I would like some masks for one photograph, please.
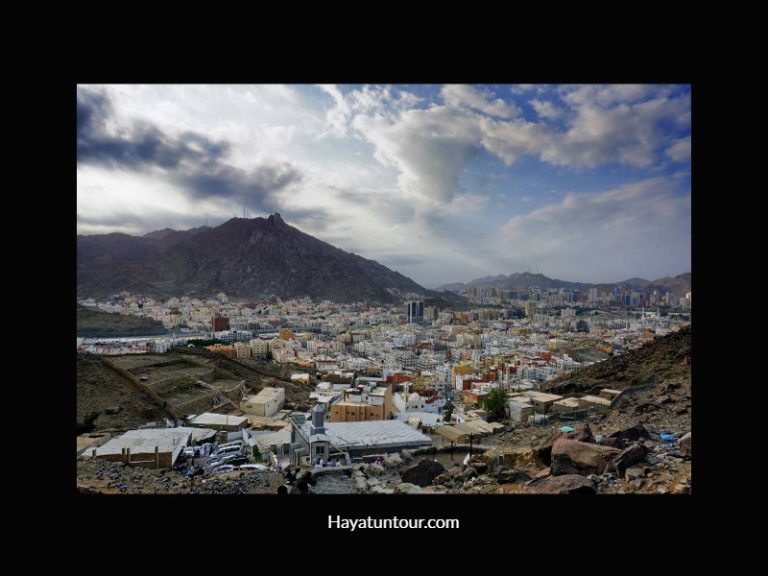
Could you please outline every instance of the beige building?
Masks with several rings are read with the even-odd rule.
[[[283,406],[285,402],[285,393],[283,388],[264,387],[258,394],[249,396],[242,400],[240,404],[240,408],[243,412],[257,416],[270,417],[277,413]]]
[[[579,409],[595,410],[599,412],[607,411],[611,405],[611,401],[603,397],[591,395],[585,395],[579,399]]]
[[[250,346],[252,351],[252,355],[256,357],[263,357],[267,355],[272,349],[273,341],[259,338],[250,340]]]
[[[616,390],[612,389],[605,388],[600,390],[599,395],[600,397],[605,398],[612,401],[620,395],[621,395],[621,391]]]
[[[563,399],[562,396],[530,390],[523,393],[510,396],[513,399],[531,404],[537,413],[544,414],[549,413],[554,403]]]
[[[234,344],[236,357],[239,358],[250,358],[252,355],[252,350],[249,344],[242,342],[238,342]]]
[[[382,386],[374,388],[360,385],[356,387],[345,390],[343,400],[332,404],[330,413],[332,422],[349,422],[379,420],[387,420],[392,410],[392,393],[390,387]]]
[[[577,411],[579,408],[579,401],[577,398],[570,397],[557,401],[552,404],[552,409],[555,414],[560,413]]]

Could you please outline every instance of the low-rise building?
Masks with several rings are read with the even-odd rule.
[[[554,403],[563,399],[562,396],[540,392],[532,390],[529,390],[515,395],[511,397],[532,405],[537,413],[545,414],[550,412],[551,408]]]
[[[101,446],[88,449],[81,456],[88,458],[93,457],[118,462],[122,462],[129,465],[151,468],[172,468],[186,446],[196,442],[210,438],[216,434],[215,430],[184,427],[175,428],[160,428],[131,430],[119,437],[113,438]]]
[[[607,411],[611,405],[611,401],[603,397],[591,395],[585,395],[579,399],[579,409],[584,409],[602,412]]]
[[[607,399],[612,401],[621,394],[621,391],[613,389],[605,388],[600,390],[599,396]]]
[[[240,404],[240,408],[243,412],[257,416],[270,417],[282,409],[285,401],[285,392],[283,388],[265,387],[257,395],[250,395],[243,399]]]
[[[552,409],[554,413],[563,413],[577,411],[579,408],[579,402],[578,398],[570,397],[557,401],[552,404]]]
[[[384,420],[368,422],[354,422],[324,423],[325,412],[319,404],[312,409],[312,422],[307,422],[304,415],[291,416],[291,462],[295,464],[309,461],[313,463],[321,458],[325,461],[339,459],[344,460],[366,454],[397,452],[404,449],[431,446],[432,442],[429,437],[415,430],[406,423],[396,420]]]
[[[388,386],[371,387],[361,384],[353,388],[349,388],[344,391],[343,399],[331,405],[331,422],[353,422],[371,420],[384,420],[390,417],[392,410],[392,392]]]

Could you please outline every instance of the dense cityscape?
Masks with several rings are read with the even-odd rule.
[[[78,494],[236,494],[291,495],[360,494],[691,494],[692,458],[691,88],[688,84],[544,85],[117,85],[77,86],[76,487]],[[457,528],[458,517],[419,517],[416,528]],[[349,529],[372,522],[337,516],[327,527]]]

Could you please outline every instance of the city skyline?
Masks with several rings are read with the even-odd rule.
[[[184,229],[207,224],[215,226],[235,216],[280,212],[287,223],[340,248],[378,261],[428,287],[533,268],[550,277],[583,282],[614,282],[635,276],[651,279],[690,271],[690,86],[649,85],[527,86],[417,86],[160,86],[79,86],[77,92],[77,227],[80,234],[119,232],[141,234],[166,227]]]

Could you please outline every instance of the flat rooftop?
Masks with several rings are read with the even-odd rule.
[[[433,443],[429,437],[415,430],[403,422],[396,420],[381,420],[375,421],[327,423],[325,427],[326,434],[331,438],[331,444],[340,449],[358,449],[406,445],[415,446],[428,446]],[[305,434],[309,432],[308,422],[305,426]]]
[[[240,426],[247,422],[248,418],[244,417],[213,413],[203,413],[190,420],[190,424],[197,426]]]
[[[265,387],[258,394],[249,396],[247,401],[256,402],[267,402],[273,400],[275,397],[284,392],[283,388]]]
[[[562,399],[554,403],[563,406],[574,407],[578,406],[578,398],[572,397]]]
[[[176,428],[144,429],[131,430],[119,437],[110,440],[96,449],[96,456],[115,455],[121,454],[124,448],[130,448],[132,453],[153,453],[157,445],[160,452],[172,452],[181,451],[190,441],[193,433],[201,430],[197,428],[180,427]],[[83,456],[92,457],[93,450],[86,450]],[[212,435],[216,432],[211,430]]]
[[[582,397],[581,396],[580,400],[596,404],[600,404],[610,406],[611,400],[599,396],[591,395],[586,395]]]

